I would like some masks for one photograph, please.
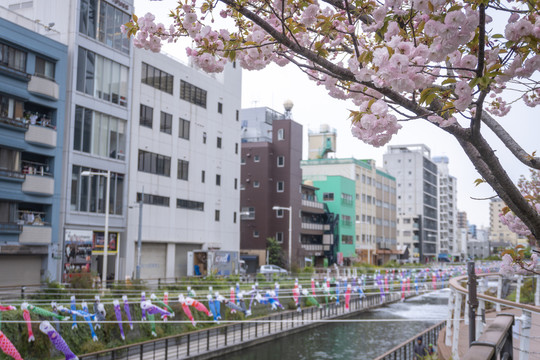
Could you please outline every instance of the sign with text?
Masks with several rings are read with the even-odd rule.
[[[104,231],[93,231],[92,254],[95,255],[100,255],[104,253]],[[117,232],[109,232],[108,249],[108,254],[110,255],[117,254],[118,249],[119,233]]]

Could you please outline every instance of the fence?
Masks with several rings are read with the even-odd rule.
[[[330,304],[326,306],[305,308],[302,312],[286,311],[264,317],[232,324],[219,326],[192,332],[120,347],[79,356],[79,360],[142,360],[151,359],[155,360],[168,359],[211,358],[226,353],[235,351],[243,347],[270,339],[274,339],[277,334],[285,334],[295,331],[300,331],[308,327],[318,326],[324,323],[319,320],[347,317],[363,310],[379,306],[383,304],[397,301],[401,298],[399,293],[388,293],[382,303],[380,294],[369,294],[363,298],[355,298],[350,301],[350,309],[346,310],[343,301],[339,304]]]

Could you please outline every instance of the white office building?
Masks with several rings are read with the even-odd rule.
[[[437,257],[439,236],[438,217],[439,212],[438,203],[438,177],[437,166],[431,159],[430,149],[425,144],[416,144],[412,145],[403,145],[389,146],[383,157],[384,167],[387,172],[396,178],[397,188],[397,240],[399,245],[407,246],[412,254],[414,261],[434,261]]]
[[[142,236],[141,279],[171,278],[187,275],[187,251],[201,249],[213,249],[239,251],[240,157],[240,129],[239,112],[241,105],[241,70],[233,64],[227,65],[224,73],[210,75],[163,54],[158,54],[134,48],[132,120],[130,124],[131,137],[129,166],[128,217],[126,268],[123,276],[132,277],[136,275],[139,214],[138,203],[143,202],[142,221]]]

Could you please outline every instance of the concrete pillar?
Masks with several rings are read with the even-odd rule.
[[[530,339],[531,319],[531,312],[529,311],[523,310],[522,319],[521,323],[522,323],[521,331],[520,336],[521,336],[520,347],[520,351],[519,360],[528,360],[529,358]]]
[[[454,300],[456,296],[455,291],[451,291],[449,296],[448,305],[448,316],[446,324],[445,345],[447,346],[451,346],[452,322],[453,309],[454,305]]]
[[[540,306],[540,277],[539,275],[535,275],[536,282],[535,297],[535,306]]]
[[[519,275],[518,278],[516,292],[516,303],[520,304],[520,296],[523,279],[523,276],[521,275]]]
[[[500,275],[498,275],[497,282],[497,298],[500,299],[501,299],[502,293],[502,276]],[[498,303],[496,303],[496,311],[499,312],[501,311],[501,305]]]
[[[176,248],[176,244],[174,243],[168,243],[167,245],[166,262],[166,273],[165,277],[168,278],[174,278],[175,276],[175,262]]]
[[[453,323],[452,354],[452,360],[459,360],[458,343],[459,339],[460,321],[461,313],[462,297],[463,297],[460,293],[456,292],[454,307]]]

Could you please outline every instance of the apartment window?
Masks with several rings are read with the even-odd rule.
[[[200,211],[204,211],[204,203],[202,202],[194,201],[183,199],[177,199],[177,208],[184,209]]]
[[[260,186],[260,182],[258,181],[254,181],[253,183],[253,187],[255,188],[259,188]]]
[[[138,169],[139,171],[170,177],[170,170],[171,158],[167,156],[162,155],[141,150],[139,150],[138,163]]]
[[[243,156],[241,159],[241,165],[245,165],[246,164],[246,160]]]
[[[260,162],[260,156],[258,155],[254,155],[254,162]]]
[[[280,140],[284,140],[284,129],[278,129],[277,135],[277,139]]]
[[[23,122],[24,108],[24,102],[16,100],[7,96],[0,94],[0,118],[20,121],[21,123]]]
[[[276,240],[278,243],[282,243],[283,241],[283,232],[277,232],[276,235]]]
[[[341,240],[342,244],[347,244],[352,245],[353,243],[353,236],[349,235],[342,235]]]
[[[234,180],[234,189],[236,190],[238,187],[238,180],[236,177]]]
[[[205,183],[205,172],[203,169],[201,172],[201,182],[204,183]]]
[[[26,67],[27,53],[5,44],[0,44],[0,65],[17,70],[21,72],[26,72]]]
[[[216,185],[219,186],[221,185],[221,176],[220,174],[216,174]]]
[[[236,110],[236,121],[239,121],[239,110]]]
[[[35,71],[34,75],[41,77],[54,81],[55,77],[55,63],[52,61],[50,61],[40,57],[36,57]]]
[[[144,204],[161,206],[168,207],[169,207],[170,203],[170,199],[171,198],[162,196],[147,194],[137,193],[137,196],[136,201],[139,202],[141,201],[141,197]]]
[[[235,154],[239,154],[238,153],[239,146],[238,143],[235,143]]]
[[[237,212],[234,212],[233,215],[233,223],[236,223],[237,221]]]
[[[254,238],[258,238],[259,236],[259,231],[253,231],[253,236]]]
[[[223,104],[220,102],[218,102],[217,110],[219,114],[222,114],[223,112]]]
[[[71,190],[70,209],[73,211],[97,213],[105,214],[106,200],[106,185],[107,179],[103,176],[81,176],[81,172],[85,171],[98,172],[105,172],[101,169],[93,169],[76,165],[73,165],[71,180]],[[109,209],[110,214],[122,215],[123,207],[124,179],[124,174],[111,173],[110,182]]]
[[[189,161],[178,159],[178,163],[177,178],[180,180],[188,180],[189,168]]]
[[[284,182],[282,181],[278,181],[277,184],[277,192],[283,192],[284,190]]]
[[[284,156],[278,156],[277,159],[277,165],[278,167],[282,167],[284,166],[285,158]]]
[[[140,125],[145,127],[152,128],[153,124],[153,108],[142,104],[140,106]]]
[[[203,132],[203,144],[206,144],[207,138],[207,133],[205,132]]]
[[[341,201],[343,204],[352,205],[353,201],[353,199],[352,195],[344,193],[341,193]]]
[[[190,136],[190,121],[185,119],[180,118],[179,121],[179,137],[184,139],[189,140]]]
[[[129,39],[119,31],[121,25],[126,23],[131,19],[129,14],[103,0],[81,0],[80,4],[79,23],[79,32],[89,37],[97,40],[115,49],[123,52],[129,54]],[[124,7],[124,10],[128,10],[128,6],[118,2],[119,7]]]
[[[78,52],[77,79],[77,90],[99,99],[126,107],[127,106],[128,86],[128,68],[113,61],[86,49],[79,47]]]
[[[323,201],[334,201],[334,193],[325,192],[324,194],[323,192]]]
[[[160,131],[169,134],[173,133],[172,132],[172,115],[164,112],[162,110],[161,114],[160,125]]]
[[[221,137],[217,137],[217,148],[222,148],[222,139]]]
[[[218,222],[220,221],[220,210],[215,210],[215,221]]]
[[[180,98],[184,100],[199,106],[206,108],[207,91],[197,87],[181,79],[180,88]]]
[[[244,220],[254,220],[255,218],[255,208],[253,207],[242,207],[241,210],[241,219]]]
[[[141,76],[141,82],[150,86],[168,93],[172,95],[173,93],[173,87],[174,79],[173,75],[167,73],[143,62],[141,69],[142,73]]]
[[[284,210],[280,209],[278,210],[276,210],[276,218],[283,218],[284,214]]]
[[[76,106],[75,115],[73,149],[79,151],[105,157],[124,160],[125,156],[125,131],[126,121],[95,111],[78,106]]]

